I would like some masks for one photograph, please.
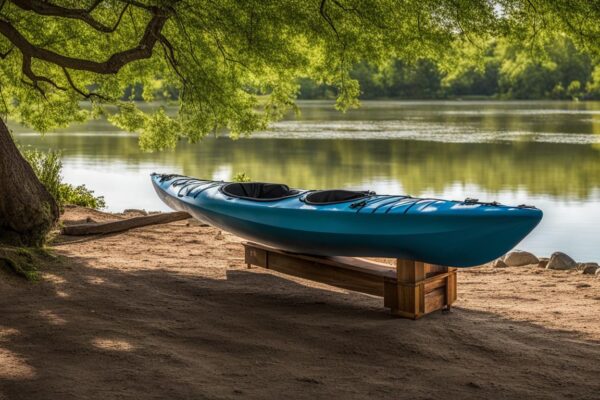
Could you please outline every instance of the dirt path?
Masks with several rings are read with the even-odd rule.
[[[436,313],[416,322],[388,317],[380,299],[299,280],[290,280],[262,269],[246,270],[239,239],[227,234],[218,235],[215,229],[178,223],[135,230],[125,234],[55,247],[59,258],[43,268],[43,281],[31,284],[4,273],[0,274],[0,399],[92,399],[367,398],[456,399],[479,398],[600,399],[600,279],[575,273],[519,268],[480,268],[459,272],[459,299],[452,314]],[[67,211],[66,220],[113,218],[105,215],[77,209]]]

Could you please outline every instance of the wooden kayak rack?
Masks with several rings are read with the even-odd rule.
[[[405,318],[416,319],[438,310],[449,310],[457,295],[457,268],[434,265],[416,261],[397,259],[395,269],[389,265],[360,258],[350,257],[324,257],[291,253],[256,243],[244,242],[245,252],[245,261],[249,267],[257,266],[305,279],[323,283],[337,287],[368,294],[383,297],[385,307],[390,308],[392,315]]]

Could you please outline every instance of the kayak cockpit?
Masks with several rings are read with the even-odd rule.
[[[374,195],[374,192],[362,191],[334,190],[313,191],[304,198],[305,203],[313,205],[323,205],[334,204],[363,199]]]
[[[231,197],[257,201],[274,201],[299,195],[303,192],[295,189],[291,189],[286,185],[282,184],[266,183],[251,182],[249,183],[232,183],[224,185],[221,189],[224,194]]]

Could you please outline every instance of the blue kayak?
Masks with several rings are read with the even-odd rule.
[[[195,179],[183,176],[152,174],[152,181],[158,195],[167,205],[176,210],[185,211],[200,220],[244,238],[291,252],[315,255],[401,258],[448,266],[463,267],[480,265],[500,257],[511,249],[535,228],[542,218],[542,211],[532,206],[507,206],[496,203],[483,203],[473,199],[454,201],[398,195],[380,195],[366,191],[328,190],[296,190],[282,184],[260,183],[233,183]]]

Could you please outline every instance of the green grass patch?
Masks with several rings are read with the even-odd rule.
[[[25,279],[29,281],[36,281],[40,279],[39,267],[54,257],[47,250],[38,248],[32,248],[0,246],[0,269],[8,273]]]

